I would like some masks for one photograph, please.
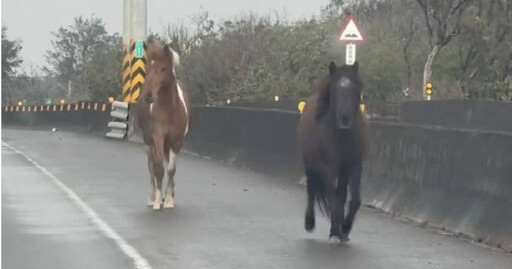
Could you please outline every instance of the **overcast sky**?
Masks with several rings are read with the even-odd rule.
[[[103,19],[109,32],[122,32],[122,0],[1,0],[2,10],[2,24],[8,27],[8,38],[13,39],[21,39],[23,43],[22,57],[25,61],[25,67],[32,65],[41,66],[45,64],[44,54],[46,50],[50,48],[52,36],[51,32],[56,30],[63,25],[70,25],[75,17],[81,15],[88,17],[92,14]],[[329,0],[202,0],[148,0],[148,27],[151,31],[160,32],[164,24],[181,21],[189,22],[190,17],[203,11],[207,11],[216,19],[233,17],[248,12],[255,12],[262,15],[277,11],[281,15],[286,13],[286,19],[295,20],[301,18],[306,18],[319,13],[320,9],[327,4]]]

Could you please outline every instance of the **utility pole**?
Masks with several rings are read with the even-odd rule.
[[[145,43],[146,39],[147,23],[147,0],[132,0],[131,17],[131,24],[130,28],[131,34],[131,41],[134,42],[130,44],[130,58],[131,65],[130,69],[131,77],[130,102],[136,102],[139,97],[142,87],[145,81],[146,61],[146,47]]]
[[[122,78],[123,80],[123,102],[136,102],[140,94],[140,91],[145,80],[146,48],[145,44],[147,33],[147,0],[123,0],[123,47],[124,55],[122,64],[123,72]]]
[[[130,100],[131,79],[130,66],[130,52],[131,26],[131,10],[132,6],[131,4],[132,0],[123,0],[123,20],[122,47],[123,54],[122,65],[122,102],[129,102]]]

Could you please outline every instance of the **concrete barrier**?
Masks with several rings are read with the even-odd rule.
[[[303,173],[295,137],[296,127],[299,117],[299,113],[270,110],[262,110],[246,108],[214,107],[194,107],[192,111],[192,120],[189,132],[186,139],[185,150],[196,154],[225,162],[278,177],[293,179],[298,179]],[[130,107],[130,128],[128,140],[134,142],[142,142],[141,133],[136,123],[136,103]]]
[[[370,125],[370,149],[363,176],[363,198],[365,203],[393,214],[422,222],[457,233],[461,233],[472,239],[512,251],[512,150],[512,133],[500,132],[488,132],[373,121]],[[299,118],[298,113],[280,111],[222,107],[195,107],[185,150],[271,175],[277,178],[287,178],[297,182],[304,175],[296,141],[296,128]],[[100,132],[104,135],[110,118],[109,109],[105,112],[84,111],[70,112],[2,112],[3,124],[9,126],[28,126],[32,128],[45,128],[56,127],[73,131]],[[135,126],[134,104],[130,109],[129,140],[141,143],[140,132]]]
[[[414,124],[449,127],[450,128],[470,129],[486,131],[497,131],[512,132],[512,104],[512,102],[475,100],[436,100],[432,101],[418,101],[402,102],[400,116],[402,122]]]
[[[463,234],[475,240],[512,251],[512,174],[512,133],[504,133],[449,129],[373,121],[370,125],[370,151],[365,167],[363,182],[363,196],[365,204],[378,208],[390,213],[422,222],[457,233]],[[296,141],[296,128],[300,114],[280,111],[216,107],[200,107],[195,109],[195,115],[186,146],[189,151],[261,172],[298,181],[303,174],[302,165]]]
[[[467,235],[472,239],[512,251],[512,151],[512,134],[459,130],[378,122],[372,122],[371,127],[371,144],[369,158],[365,166],[363,187],[365,202],[384,211],[409,218],[421,222],[426,222],[432,226]]]
[[[107,125],[110,119],[109,113],[111,108],[109,104],[102,104],[88,103],[84,102],[79,104],[61,105],[37,106],[37,111],[34,111],[34,107],[30,107],[30,112],[28,107],[23,108],[19,107],[17,113],[14,108],[13,111],[5,111],[5,107],[2,111],[2,126],[14,128],[27,128],[41,130],[50,130],[54,128],[65,131],[82,132],[86,132],[104,135],[108,130]]]
[[[262,110],[238,108],[208,107],[196,107],[186,145],[186,150],[217,159],[221,159],[239,166],[281,177],[296,179],[300,177],[303,172],[301,164],[295,135],[299,114],[290,112],[279,112],[271,110]]]

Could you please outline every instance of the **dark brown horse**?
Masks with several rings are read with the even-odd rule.
[[[353,66],[345,66],[337,67],[332,61],[329,66],[329,74],[313,87],[313,95],[307,100],[305,108],[299,124],[298,134],[307,180],[307,189],[308,199],[305,220],[305,228],[309,233],[315,228],[314,202],[317,201],[321,209],[331,220],[330,239],[336,239],[342,241],[348,241],[348,236],[351,230],[354,218],[361,204],[360,185],[363,161],[365,154],[367,141],[366,136],[366,123],[360,109],[360,99],[362,84],[359,74],[357,61]],[[347,215],[344,211],[348,189],[350,190],[351,198]]]
[[[163,163],[164,159],[167,163],[168,183],[164,203],[164,208],[174,208],[174,177],[176,170],[176,156],[184,145],[184,140],[189,127],[190,106],[187,92],[183,83],[176,78],[175,67],[178,63],[178,55],[167,46],[155,42],[148,45],[148,50],[146,80],[144,84],[141,96],[138,101],[137,110],[138,124],[142,131],[147,155],[151,187],[147,206],[151,206],[156,210],[160,209],[162,201],[162,183],[165,172]]]

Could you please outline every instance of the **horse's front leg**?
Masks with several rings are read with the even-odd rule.
[[[349,206],[349,210],[347,215],[342,225],[342,233],[348,240],[348,236],[352,228],[353,222],[356,214],[361,204],[361,192],[360,187],[361,181],[362,167],[362,163],[357,164],[352,170],[350,174],[349,183],[349,187],[351,195],[351,198]]]
[[[344,207],[346,199],[347,193],[347,182],[341,175],[338,180],[337,188],[329,193],[331,218],[331,222],[330,239],[335,240],[346,241],[346,239],[341,233],[341,225],[344,219]]]
[[[164,208],[174,208],[175,206],[174,195],[174,185],[175,187],[174,177],[176,170],[176,153],[171,147],[166,150],[168,150],[168,154],[167,158],[168,162],[167,168],[168,180],[167,188],[164,203]]]
[[[159,210],[162,202],[162,183],[164,175],[163,159],[164,157],[163,150],[164,144],[163,137],[159,136],[153,136],[154,144],[154,159],[153,163],[154,177],[154,183],[156,187],[155,198],[153,205],[153,210]]]
[[[150,190],[147,205],[149,206],[153,206],[155,200],[156,190],[155,182],[154,163],[154,158],[153,147],[148,145],[145,146],[145,150],[147,157],[147,164],[150,176],[149,175],[150,183]]]

